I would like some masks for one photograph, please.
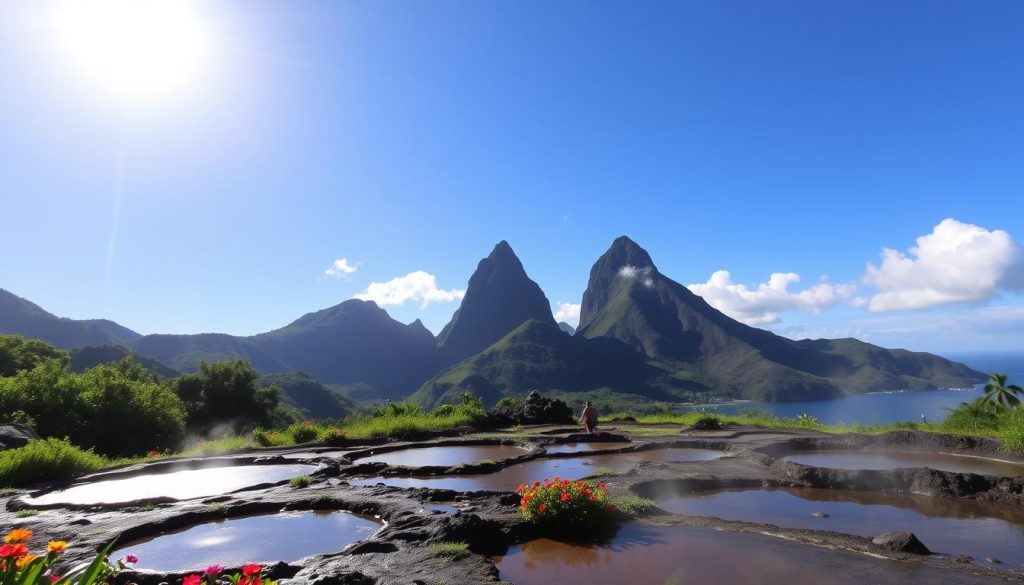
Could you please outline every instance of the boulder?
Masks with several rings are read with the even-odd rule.
[[[27,425],[16,423],[10,423],[8,424],[0,425],[0,450],[15,448],[24,446],[30,439],[40,439],[39,435],[32,428]]]
[[[525,400],[513,406],[501,406],[496,408],[488,413],[488,423],[494,427],[505,427],[517,424],[525,425],[548,424],[573,424],[575,421],[572,410],[564,401],[558,399],[542,397],[538,391],[532,391],[527,396]]]
[[[888,531],[874,538],[871,543],[890,550],[920,555],[928,555],[932,553],[913,533],[897,531]]]

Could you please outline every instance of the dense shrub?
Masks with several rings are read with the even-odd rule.
[[[0,334],[0,376],[11,376],[20,371],[29,370],[46,361],[55,359],[65,364],[69,363],[70,357],[68,353],[38,339],[27,339],[20,335],[10,335]]]
[[[19,487],[45,481],[68,478],[77,473],[94,470],[110,464],[108,460],[90,451],[83,450],[62,439],[51,438],[31,441],[24,447],[0,451],[0,487]]]
[[[1019,408],[1005,414],[1002,418],[999,433],[999,437],[1003,448],[1006,452],[1020,455],[1024,455],[1024,412]]]
[[[313,425],[311,421],[304,421],[304,422],[292,424],[288,427],[287,431],[291,436],[295,443],[305,443],[317,440],[319,435],[317,428]]]
[[[593,526],[607,521],[610,514],[616,509],[607,502],[607,488],[601,483],[594,483],[583,480],[561,480],[557,477],[535,482],[531,485],[523,484],[516,489],[520,497],[520,513],[527,520],[554,527],[565,528]]]
[[[277,387],[259,387],[257,383],[260,374],[245,360],[230,360],[217,362],[202,362],[199,373],[184,375],[171,381],[175,391],[185,405],[189,427],[202,431],[208,430],[221,423],[231,423],[236,433],[256,426],[272,425],[274,412],[280,401]]]
[[[184,432],[184,410],[180,400],[170,389],[156,382],[153,374],[127,359],[116,365],[101,365],[80,374],[70,373],[65,362],[56,359],[44,362],[32,369],[20,371],[14,376],[0,378],[0,412],[9,413],[12,418],[30,421],[42,437],[67,437],[75,444],[93,448],[100,454],[121,456],[142,454],[151,450],[163,451],[178,448]]]
[[[977,399],[971,402],[966,402],[954,409],[949,409],[947,418],[942,422],[941,427],[945,430],[973,434],[996,430],[1000,425],[1000,416],[995,410],[991,408],[981,399]]]

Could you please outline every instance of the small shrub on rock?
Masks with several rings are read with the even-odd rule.
[[[316,428],[311,421],[307,420],[300,423],[295,423],[289,426],[287,430],[288,433],[296,443],[308,443],[316,440],[319,434]]]
[[[516,489],[520,497],[520,514],[529,521],[554,527],[566,528],[592,526],[606,522],[616,508],[608,502],[606,486],[602,483],[595,483],[583,480],[563,480],[556,477],[535,482],[531,485],[523,484]]]

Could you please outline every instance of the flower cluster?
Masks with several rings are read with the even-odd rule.
[[[277,582],[262,576],[262,566],[258,564],[249,564],[242,567],[242,572],[231,575],[224,574],[224,567],[217,565],[212,565],[203,570],[201,574],[192,574],[185,577],[181,585],[222,585],[226,584],[235,585],[275,585]]]
[[[607,501],[607,487],[602,483],[594,483],[583,480],[567,480],[556,477],[531,484],[521,484],[516,490],[520,497],[520,512],[524,518],[535,522],[568,526],[592,525],[605,520],[610,512],[614,511],[614,506]]]
[[[29,547],[29,542],[32,538],[33,531],[22,528],[15,528],[6,534],[0,547],[0,584],[36,585],[55,584],[65,585],[71,582],[68,578],[63,578],[53,571],[53,566],[67,548],[68,542],[61,540],[48,541],[44,551],[33,553]],[[120,560],[118,566],[112,566],[105,562],[98,563],[95,577],[101,582],[114,574],[125,565]]]
[[[49,541],[43,554],[32,554],[28,544],[33,534],[31,530],[18,528],[8,532],[0,546],[0,585],[95,585],[108,583],[115,576],[130,565],[140,562],[137,556],[130,554],[111,564],[106,556],[106,550],[99,554],[84,573],[75,577],[61,577],[53,571],[53,566],[68,547],[68,541]],[[187,575],[180,585],[276,585],[276,582],[262,575],[263,567],[258,564],[250,564],[243,567],[240,573],[226,575],[224,567],[217,565],[209,566],[200,574]]]

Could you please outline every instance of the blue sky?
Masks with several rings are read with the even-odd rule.
[[[436,333],[448,319],[477,261],[506,238],[553,303],[579,303],[591,265],[617,235],[627,234],[649,250],[662,272],[685,284],[704,284],[703,295],[731,314],[794,337],[854,335],[883,345],[942,351],[1024,347],[1024,65],[1023,4],[1006,2],[334,2],[247,0],[184,3],[199,35],[172,42],[199,60],[188,80],[172,91],[138,96],[99,80],[80,62],[92,47],[72,46],[53,23],[59,3],[16,0],[0,4],[0,246],[0,285],[63,317],[108,317],[143,333],[220,331],[244,335],[268,330],[397,278],[387,310],[402,322],[420,318]],[[784,289],[758,290],[775,272],[800,275]],[[333,276],[324,273],[339,258],[357,270]],[[882,262],[883,247],[902,253]],[[161,78],[168,64],[145,72]]]

